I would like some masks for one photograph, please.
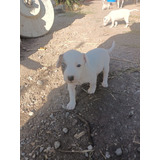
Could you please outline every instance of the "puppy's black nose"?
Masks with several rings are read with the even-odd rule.
[[[75,80],[74,79],[74,76],[68,76],[68,80],[71,81]]]

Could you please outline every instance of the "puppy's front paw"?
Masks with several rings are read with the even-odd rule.
[[[65,109],[69,110],[73,110],[75,108],[76,104],[75,102],[69,102],[66,107]]]
[[[102,82],[102,86],[106,88],[107,86],[108,88],[108,83],[106,82]]]

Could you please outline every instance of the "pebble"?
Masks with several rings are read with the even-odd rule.
[[[91,146],[90,144],[87,148],[89,149],[87,150],[92,150],[93,148],[92,144]]]
[[[66,133],[68,133],[68,129],[67,128],[63,128],[63,132]]]
[[[53,112],[49,117],[52,119],[54,119]]]
[[[55,149],[58,149],[60,146],[60,142],[59,141],[55,141],[54,144]]]
[[[25,156],[25,153],[23,152],[20,154],[23,156]]]
[[[32,81],[34,79],[30,76],[29,75],[28,80]]]
[[[85,157],[88,157],[89,156],[87,152],[85,152]]]
[[[132,109],[129,113],[129,117],[132,117],[134,115],[134,111]]]
[[[40,147],[40,153],[43,151],[44,147]]]
[[[28,114],[29,116],[33,116],[34,113],[33,112],[29,112]]]
[[[123,149],[120,148],[116,149],[115,153],[117,156],[121,156],[122,154],[122,150]]]
[[[110,155],[108,151],[107,151],[105,155],[105,157],[109,159],[110,157]]]
[[[69,112],[66,112],[65,117],[67,118],[69,116]]]
[[[43,85],[43,82],[40,80],[38,80],[37,83],[37,85]]]
[[[72,121],[72,124],[73,126],[77,124],[78,121],[75,119]]]

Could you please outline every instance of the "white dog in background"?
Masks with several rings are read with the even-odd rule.
[[[76,90],[75,92],[76,85],[79,85],[84,83],[88,83],[91,85],[90,86],[87,93],[92,94],[95,92],[96,88],[97,79],[97,75],[103,71],[103,79],[102,86],[104,87],[108,87],[108,80],[109,66],[110,58],[109,54],[113,49],[115,45],[114,41],[111,48],[109,49],[98,48],[90,51],[85,54],[75,50],[70,50],[59,56],[56,67],[57,65],[58,69],[61,66],[63,74],[64,74],[64,80],[67,82],[68,86],[70,101],[67,106],[66,109],[71,110],[75,108],[76,104]]]
[[[105,16],[103,20],[103,24],[104,26],[106,25],[111,21],[112,23],[110,27],[111,29],[113,26],[116,27],[118,23],[117,20],[119,20],[124,19],[126,23],[125,28],[127,28],[129,24],[129,17],[131,12],[134,11],[139,11],[136,9],[131,9],[133,10],[125,9],[117,9],[119,10],[114,10],[110,12],[107,16]]]

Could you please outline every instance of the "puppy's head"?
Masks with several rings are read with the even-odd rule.
[[[82,78],[82,74],[85,66],[86,60],[85,54],[79,52],[75,50],[71,50],[64,53],[65,54],[60,55],[56,65],[58,69],[61,66],[62,71],[64,76],[64,80],[68,83],[76,83],[80,82],[81,78]]]
[[[107,16],[105,17],[104,17],[103,21],[103,25],[106,26],[110,20],[111,19]]]

